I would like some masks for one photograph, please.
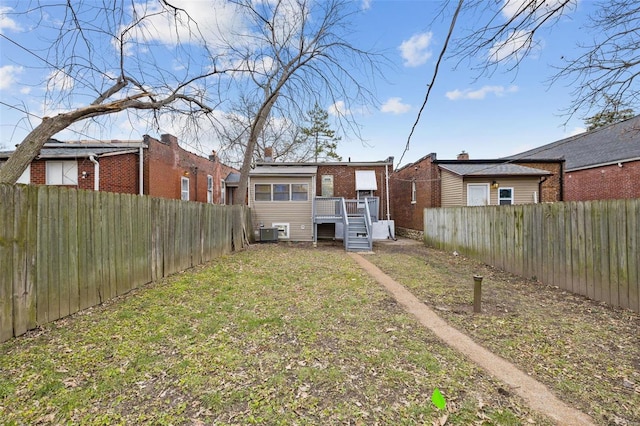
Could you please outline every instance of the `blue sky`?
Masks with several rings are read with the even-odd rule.
[[[549,87],[548,81],[562,56],[569,57],[574,53],[585,17],[592,5],[590,1],[582,0],[571,14],[537,34],[535,54],[523,60],[516,73],[499,67],[489,76],[479,76],[477,71],[471,71],[469,63],[450,59],[443,61],[429,101],[402,161],[406,164],[434,151],[440,159],[452,159],[463,150],[470,153],[471,158],[493,158],[510,155],[566,137],[584,130],[583,117],[574,117],[568,121],[562,110],[569,106],[571,88],[561,83]],[[338,149],[339,154],[354,161],[375,161],[394,156],[397,162],[403,154],[409,133],[422,103],[449,26],[449,20],[436,17],[440,2],[425,0],[365,0],[357,3],[361,11],[353,20],[353,38],[358,46],[383,51],[392,66],[385,68],[384,78],[372,82],[379,104],[370,106],[367,111],[356,111],[354,115],[360,125],[364,143],[351,135],[344,135]],[[34,115],[33,123],[38,124],[38,116],[44,115],[43,108],[32,104],[32,96],[41,89],[36,86],[50,70],[40,70],[27,67],[42,64],[35,56],[26,54],[4,38],[0,38],[0,124],[2,137],[0,145],[11,147],[22,140],[31,126],[15,108],[8,108],[6,104],[18,107],[27,106]],[[79,139],[140,139],[142,135],[140,122],[133,124],[124,117],[118,117],[109,128],[93,132],[90,128],[77,132],[62,132],[55,137],[62,140]],[[35,40],[36,33],[14,16],[0,15],[0,34],[26,45]],[[189,143],[187,136],[167,122],[162,124],[161,132],[173,133],[183,142]],[[457,23],[458,31],[474,24],[466,16]],[[205,146],[197,145],[198,150],[220,149],[214,139]],[[15,1],[1,0],[0,9],[6,12]],[[333,105],[323,105],[331,112]],[[148,131],[153,136],[160,136],[154,131]],[[473,64],[483,58],[473,58]]]

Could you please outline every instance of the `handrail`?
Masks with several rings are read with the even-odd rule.
[[[348,230],[349,222],[345,199],[341,198],[342,215],[343,221],[343,234],[344,232],[343,241],[346,251],[348,248],[348,244],[349,234]]]
[[[372,247],[372,225],[371,216],[370,212],[368,199],[365,196],[365,204],[364,202],[365,208],[365,224],[367,232],[367,237],[369,246]]]

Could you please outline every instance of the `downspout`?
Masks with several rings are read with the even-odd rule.
[[[100,170],[98,161],[96,159],[96,154],[91,154],[89,155],[89,159],[94,165],[94,189],[95,191],[99,191],[99,172]]]
[[[559,201],[564,201],[564,177],[565,179],[564,170],[564,162],[563,160],[560,164],[560,184],[559,182],[560,190],[560,194]]]
[[[386,190],[386,208],[387,212],[386,217],[387,215],[387,221],[391,220],[390,219],[390,209],[389,204],[390,200],[389,187],[389,178],[388,167],[388,163],[386,163],[385,166],[385,170]]]
[[[540,203],[542,203],[542,186],[545,181],[547,181],[548,177],[546,176],[542,176],[539,182],[538,198],[537,202]]]
[[[389,191],[389,183],[388,162],[385,166],[386,191],[386,200],[387,218],[387,222],[388,238],[393,240],[395,241],[398,239],[396,239],[391,231],[390,218],[390,209],[389,202],[390,198]]]
[[[144,167],[143,158],[143,150],[142,143],[139,147],[139,195],[144,195],[144,175],[143,171]]]

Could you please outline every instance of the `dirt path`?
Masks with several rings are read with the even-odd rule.
[[[449,325],[432,310],[401,285],[382,272],[382,271],[359,254],[348,253],[354,260],[391,293],[394,298],[423,325],[429,329],[448,345],[460,352],[472,361],[509,386],[513,392],[525,400],[531,408],[553,419],[560,425],[594,425],[593,420],[587,415],[567,405],[554,396],[547,387],[502,358],[495,355],[476,343],[466,335]]]

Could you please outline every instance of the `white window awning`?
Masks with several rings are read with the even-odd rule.
[[[377,183],[375,173],[375,171],[371,170],[361,170],[354,172],[356,173],[355,177],[356,183],[356,191],[377,190]]]

